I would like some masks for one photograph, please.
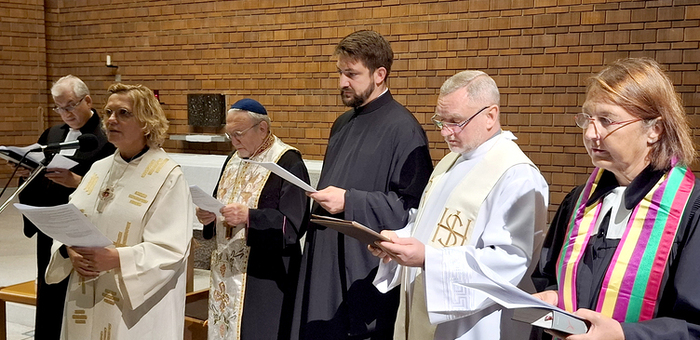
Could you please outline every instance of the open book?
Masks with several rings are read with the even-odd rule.
[[[366,244],[375,244],[375,241],[391,241],[388,237],[384,236],[369,228],[357,222],[344,220],[331,217],[312,214],[310,222],[317,224],[333,229],[348,236],[352,237]]]
[[[39,144],[34,144],[29,146],[24,147],[6,146],[0,146],[0,157],[6,160],[15,164],[19,164],[20,161],[23,157],[26,152],[39,146]],[[44,159],[44,153],[40,152],[30,152],[25,158],[22,162],[22,166],[27,168],[33,170],[38,167],[40,162]]]

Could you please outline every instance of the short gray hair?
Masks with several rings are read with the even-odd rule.
[[[263,121],[267,122],[268,127],[268,131],[270,130],[271,120],[269,116],[270,115],[261,114],[241,109],[234,108],[228,110],[227,114],[231,114],[239,112],[244,112],[248,114],[254,123],[254,124],[258,124]]]
[[[67,88],[71,89],[76,97],[81,98],[86,96],[90,94],[89,89],[85,83],[79,78],[72,75],[68,75],[61,78],[54,83],[51,89],[51,93],[53,97],[57,97],[65,93],[65,89]]]
[[[442,97],[450,94],[462,88],[466,87],[468,96],[473,99],[482,103],[500,105],[500,93],[494,80],[484,72],[475,70],[467,70],[458,73],[446,80],[441,87],[439,96]]]

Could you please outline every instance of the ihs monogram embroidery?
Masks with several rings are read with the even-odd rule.
[[[463,246],[467,242],[471,233],[471,228],[472,220],[468,219],[466,225],[463,222],[461,217],[459,216],[461,212],[457,210],[456,213],[450,213],[449,208],[445,208],[432,238],[431,242],[438,242],[442,247]]]

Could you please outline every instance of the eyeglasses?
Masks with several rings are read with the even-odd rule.
[[[240,131],[233,131],[232,133],[226,132],[225,133],[226,137],[230,140],[232,140],[234,138],[238,139],[242,137],[243,137],[243,135],[256,126],[260,124],[260,122],[258,122],[248,128],[245,129]]]
[[[436,119],[437,114],[432,117],[431,120],[436,127],[440,130],[446,128],[451,133],[455,134],[461,132],[464,127],[473,119],[479,114],[492,105],[484,107],[477,112],[466,120],[460,123],[454,123],[444,122]]]
[[[614,121],[606,117],[593,117],[588,114],[584,113],[577,113],[574,118],[577,126],[585,130],[586,130],[592,122],[595,129],[597,134],[598,133],[602,136],[604,133],[603,140],[609,136],[616,131],[626,126],[644,119],[638,118],[622,121]],[[620,125],[616,128],[612,128],[617,125]],[[598,124],[595,123],[597,120]]]
[[[126,120],[133,117],[133,113],[124,108],[114,110],[110,109],[105,109],[104,112],[104,119],[106,120],[108,119],[114,114],[117,120],[121,121]]]
[[[79,106],[85,98],[87,96],[83,96],[78,102],[72,105],[64,107],[60,107],[58,106],[54,108],[53,109],[54,112],[61,114],[68,112],[73,112],[77,106]]]

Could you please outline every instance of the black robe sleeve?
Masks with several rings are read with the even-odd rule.
[[[247,244],[251,247],[274,250],[284,249],[288,246],[298,244],[299,239],[305,231],[308,218],[309,202],[304,190],[296,186],[274,174],[270,174],[259,200],[258,209],[249,209],[248,235]],[[276,163],[309,184],[309,177],[308,172],[299,152],[295,150],[289,150]]]

